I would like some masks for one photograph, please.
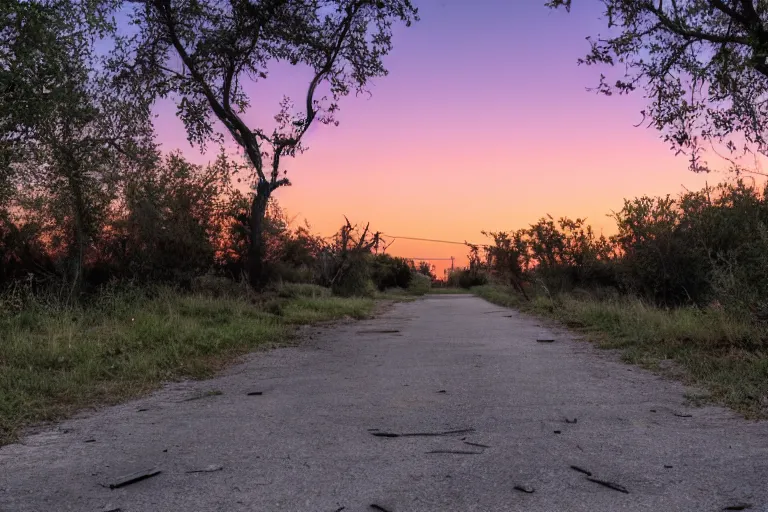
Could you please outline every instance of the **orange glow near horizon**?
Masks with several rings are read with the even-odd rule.
[[[645,101],[641,91],[631,96],[605,97],[584,90],[597,82],[602,69],[576,65],[576,59],[589,50],[584,38],[604,30],[598,4],[576,3],[571,14],[550,11],[539,2],[427,0],[418,3],[423,21],[395,31],[394,50],[385,61],[391,75],[374,83],[372,98],[352,96],[341,101],[340,127],[315,126],[305,139],[310,150],[285,164],[294,186],[277,190],[274,197],[292,218],[309,221],[314,231],[326,236],[336,232],[345,218],[391,235],[485,244],[481,231],[515,230],[546,216],[586,217],[597,233],[612,234],[615,225],[606,215],[622,207],[623,199],[644,195],[675,195],[724,180],[725,175],[697,175],[689,171],[685,157],[676,157],[653,129],[635,128]],[[456,266],[466,265],[467,247],[400,239],[387,251],[394,255],[416,258],[456,258]],[[165,149],[182,148],[195,161],[209,161],[190,147],[171,107],[160,115],[158,130]],[[295,72],[286,78],[272,77],[265,96],[252,97],[252,103],[273,114],[281,93],[300,95]],[[439,277],[450,261],[435,261]]]

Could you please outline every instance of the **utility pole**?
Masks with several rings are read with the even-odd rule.
[[[454,256],[452,256],[450,257],[451,261],[451,272],[455,271],[454,270]]]

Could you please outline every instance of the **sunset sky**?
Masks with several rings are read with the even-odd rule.
[[[385,61],[391,75],[376,81],[370,96],[342,100],[338,127],[316,126],[305,139],[310,150],[285,165],[294,186],[277,190],[276,199],[298,221],[309,220],[315,231],[328,236],[342,224],[344,216],[390,235],[483,243],[482,230],[513,230],[528,225],[544,215],[586,217],[598,232],[612,233],[613,223],[605,214],[621,207],[623,198],[644,195],[674,194],[722,180],[722,175],[699,176],[688,171],[685,157],[675,157],[654,129],[636,128],[644,102],[642,95],[605,97],[584,90],[597,83],[601,69],[577,66],[576,60],[589,49],[584,37],[605,30],[598,0],[577,0],[571,13],[546,9],[543,0],[415,0],[422,20],[409,28],[397,27],[394,39],[395,48]],[[250,94],[255,110],[245,117],[253,122],[273,116],[282,93],[299,99],[306,84],[306,72],[281,68]],[[160,109],[157,127],[165,149],[180,148],[194,161],[205,163],[211,158],[190,147],[172,108]],[[388,251],[395,255],[419,258],[457,257],[457,265],[466,264],[466,247],[399,240]]]

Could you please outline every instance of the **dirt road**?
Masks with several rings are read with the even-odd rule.
[[[210,381],[173,384],[146,399],[84,415],[0,449],[0,511],[82,511],[163,512],[178,511],[319,512],[614,511],[714,511],[741,505],[768,512],[768,423],[749,422],[720,407],[686,407],[685,387],[617,361],[616,356],[538,326],[536,320],[469,296],[438,296],[396,305],[377,319],[310,331],[313,338],[300,346],[253,355],[243,364]],[[161,474],[115,489],[103,487],[125,474],[155,467]],[[591,480],[572,466],[591,472],[594,479],[616,484],[615,489]],[[537,343],[540,334],[553,334],[554,343]]]

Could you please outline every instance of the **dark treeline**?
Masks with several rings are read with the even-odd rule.
[[[319,237],[306,227],[292,228],[273,200],[273,192],[290,183],[283,164],[304,151],[303,139],[311,126],[335,125],[340,102],[348,94],[369,92],[370,81],[387,75],[382,58],[392,50],[392,27],[417,22],[419,13],[409,0],[281,0],[213,2],[90,0],[7,0],[0,3],[0,289],[47,290],[73,303],[108,282],[169,283],[189,289],[197,277],[210,274],[234,281],[247,281],[256,291],[275,281],[301,281],[329,286],[343,295],[406,285],[432,269],[375,253],[385,245],[377,233],[345,223],[330,240]],[[480,284],[491,274],[526,294],[535,285],[552,293],[579,288],[606,289],[642,297],[661,305],[712,304],[761,316],[766,296],[766,194],[740,182],[673,198],[642,198],[626,202],[616,216],[618,235],[608,238],[596,236],[583,220],[544,218],[532,227],[513,232],[490,233],[491,247],[472,249],[470,269],[451,278],[461,286]],[[606,12],[621,32],[614,38],[595,40],[585,64],[633,63],[613,86],[601,79],[599,93],[628,93],[643,84],[651,104],[643,113],[675,148],[690,152],[692,170],[707,171],[699,150],[702,142],[719,143],[733,153],[751,150],[765,155],[766,78],[762,24],[766,11],[752,9],[750,2],[716,13],[700,2],[680,2],[660,7],[622,0],[605,0]],[[178,153],[164,154],[158,149],[151,116],[158,100],[174,105],[191,144],[198,149],[234,142],[243,156],[235,160],[222,155],[208,166],[192,165]],[[265,126],[250,124],[266,107],[248,86],[264,81],[277,63],[303,67],[309,77],[303,97],[279,102]],[[706,24],[713,33],[737,31],[730,51],[675,24],[658,23],[671,17]],[[711,86],[709,93],[691,104],[686,98],[700,89],[699,78]],[[568,1],[549,1],[550,7],[570,7]],[[681,76],[700,77],[688,85]],[[234,184],[250,184],[246,193]]]
[[[246,281],[249,236],[248,199],[236,186],[239,167],[223,155],[210,165],[193,165],[175,152],[139,173],[128,173],[121,177],[119,186],[106,187],[97,182],[86,183],[90,194],[104,197],[104,203],[88,221],[88,232],[82,236],[74,210],[65,191],[60,199],[43,191],[22,187],[14,189],[0,210],[0,289],[19,288],[57,294],[60,299],[76,300],[96,291],[107,283],[166,284],[189,290],[206,275],[238,282]],[[265,264],[269,282],[311,283],[331,287],[340,295],[358,295],[395,287],[408,288],[425,276],[427,289],[433,276],[432,267],[378,252],[384,243],[379,234],[345,223],[334,236],[325,238],[313,233],[309,225],[294,226],[277,203],[271,199],[264,228]]]
[[[617,233],[612,237],[598,236],[583,219],[545,217],[529,227],[515,231],[486,233],[493,241],[486,247],[470,247],[470,267],[453,276],[454,283],[469,286],[486,283],[489,277],[499,280],[528,295],[537,290],[550,294],[583,290],[612,295],[632,295],[666,307],[690,305],[723,307],[736,313],[763,319],[768,311],[768,203],[766,191],[740,180],[673,197],[642,197],[625,201],[622,209],[612,215],[616,222]]]
[[[163,283],[189,289],[199,276],[212,275],[249,284],[260,291],[275,281],[308,282],[328,286],[343,294],[363,293],[392,286],[407,287],[417,272],[413,263],[373,254],[383,245],[378,234],[346,223],[333,238],[323,240],[306,226],[292,227],[272,196],[275,189],[290,184],[282,164],[304,150],[300,141],[311,124],[333,124],[339,100],[351,92],[364,92],[369,79],[387,74],[380,60],[391,48],[391,24],[416,20],[416,11],[407,0],[317,2],[313,0],[251,2],[124,2],[117,0],[12,0],[0,3],[0,290],[44,291],[70,303],[77,302],[110,282]],[[244,92],[244,83],[265,80],[271,65],[281,61],[310,71],[306,94],[295,107],[287,98],[279,104],[272,125],[249,128],[245,115],[254,103],[261,112],[265,106]],[[210,165],[193,165],[178,152],[162,153],[157,144],[152,111],[159,100],[174,103],[191,145],[203,149],[233,141],[241,150],[241,158],[220,156]]]

